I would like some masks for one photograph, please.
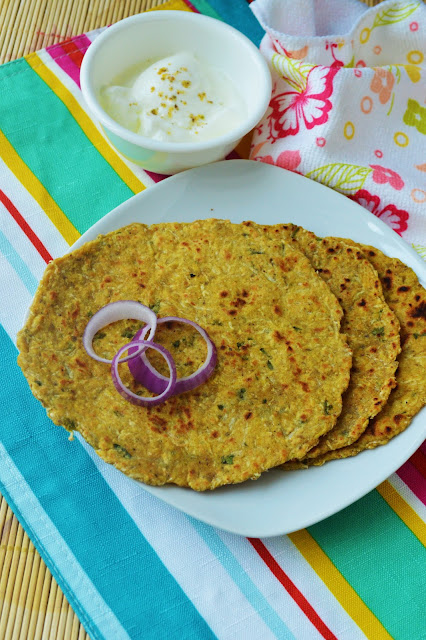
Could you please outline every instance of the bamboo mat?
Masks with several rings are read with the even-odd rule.
[[[0,640],[91,640],[54,579],[3,497],[0,494]],[[72,36],[78,35],[162,4],[166,0],[0,0],[0,63],[16,59],[31,52],[62,41]],[[373,6],[382,0],[362,0],[369,6]]]
[[[0,63],[6,62],[18,58],[31,52],[62,41],[70,37],[116,22],[121,19],[135,14],[162,4],[165,0],[0,0]]]

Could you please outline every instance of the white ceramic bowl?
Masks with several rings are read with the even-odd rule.
[[[168,174],[223,159],[259,121],[266,111],[271,96],[271,76],[266,63],[257,48],[248,38],[232,27],[218,20],[197,14],[181,11],[164,11],[160,10],[136,15],[123,20],[104,31],[89,48],[84,57],[81,69],[81,88],[88,107],[93,115],[99,122],[110,141],[124,156],[146,169],[156,172]],[[246,105],[246,114],[238,126],[226,133],[211,140],[199,142],[162,142],[134,133],[120,125],[107,114],[98,100],[102,87],[111,83],[116,76],[135,64],[148,60],[157,60],[181,51],[191,51],[229,76]]]

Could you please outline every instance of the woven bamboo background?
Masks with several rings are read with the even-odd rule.
[[[0,0],[0,63],[15,59],[31,52],[62,41],[70,37],[116,22],[121,19],[135,14],[162,4],[165,0]]]
[[[13,513],[4,498],[0,494],[0,640],[90,640],[89,636]],[[121,19],[162,4],[165,0],[0,0],[0,63],[7,62],[37,50],[99,27],[114,23]],[[363,0],[368,6],[373,6],[382,0]]]

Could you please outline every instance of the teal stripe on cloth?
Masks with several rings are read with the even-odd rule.
[[[230,1],[222,0],[191,0],[194,5],[201,13],[206,13],[203,4],[208,4],[210,8],[220,16],[222,20],[234,27],[246,35],[252,42],[258,46],[265,33],[249,7],[247,0],[234,0]]]
[[[83,233],[104,215],[134,194],[92,144],[64,104],[30,66],[25,60],[21,59],[10,65],[0,66],[1,129],[18,154],[44,186],[55,201],[79,232]]]
[[[78,590],[79,598],[76,611],[80,620],[87,629],[92,630],[91,616],[96,616],[97,638],[99,634],[119,640],[130,640],[130,637],[119,622],[113,612],[107,606],[77,561],[34,495],[20,472],[7,453],[0,441],[0,481],[4,482],[3,493],[19,520],[25,512],[25,528],[36,546],[44,556],[48,556],[44,541],[54,538],[57,551],[55,559],[55,575],[62,578],[58,581],[62,586],[65,596],[73,603],[73,589]],[[36,533],[42,531],[42,536]]]
[[[418,539],[400,519],[377,491],[373,491],[349,507],[322,522],[307,529],[337,568],[395,640],[425,639],[425,619],[426,587],[425,582],[426,550]]]
[[[16,364],[17,350],[0,327],[0,347],[2,355],[0,362],[0,401],[2,422],[1,440],[13,462],[21,473],[49,517],[107,605],[133,640],[213,640],[215,636],[173,577],[168,571],[102,477],[89,457],[77,440],[69,442],[66,431],[56,426],[48,419],[42,406],[32,395],[26,381]],[[47,564],[70,600],[71,605],[84,617],[78,594],[72,594],[55,568],[55,552],[60,553],[54,537],[47,537],[41,522],[38,530],[33,530],[45,547],[39,548]],[[88,631],[93,639],[103,638],[93,618],[88,622]],[[15,510],[12,493],[4,485],[0,488]],[[17,511],[25,528],[27,514]],[[12,485],[13,491],[19,492],[19,487]]]
[[[38,285],[37,280],[31,272],[26,264],[10,243],[4,234],[0,230],[0,251],[4,257],[10,264],[20,278],[31,295],[34,295]]]
[[[212,552],[217,558],[241,591],[253,608],[279,640],[295,640],[294,636],[279,616],[256,586],[237,560],[212,527],[201,522],[189,516],[187,516],[192,525],[202,538]]]
[[[221,15],[210,6],[212,4],[205,0],[190,0],[190,2],[194,8],[204,15],[206,15],[218,19],[222,19]]]

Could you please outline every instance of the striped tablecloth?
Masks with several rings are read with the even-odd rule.
[[[422,640],[426,638],[425,609],[425,445],[390,479],[352,506],[307,530],[265,540],[247,539],[222,532],[174,510],[135,485],[129,486],[119,472],[106,476],[101,462],[49,421],[42,406],[33,398],[16,362],[15,338],[47,262],[64,253],[77,238],[111,209],[159,179],[129,164],[113,151],[85,111],[79,88],[79,68],[86,48],[99,32],[93,31],[0,67],[1,94],[0,107],[0,276],[1,409],[0,488],[68,598],[92,638],[191,639],[337,639],[341,640],[380,639]],[[167,7],[201,12],[223,19],[243,30],[258,44],[262,33],[243,0],[228,3],[224,0],[175,0]]]

